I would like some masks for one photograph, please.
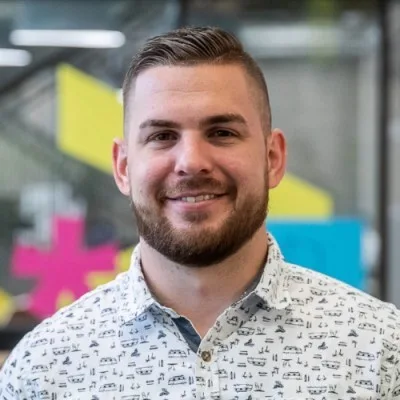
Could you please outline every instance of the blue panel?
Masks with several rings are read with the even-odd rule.
[[[362,221],[355,219],[332,219],[325,221],[309,221],[305,220],[295,221],[289,221],[268,220],[267,225],[268,229],[276,239],[281,249],[286,261],[320,272],[347,283],[359,289],[365,289],[365,270],[362,258],[362,245],[363,225]]]

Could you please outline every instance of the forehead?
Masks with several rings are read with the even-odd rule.
[[[151,68],[144,71],[136,78],[135,91],[140,93],[144,90],[150,92],[156,92],[160,90],[168,90],[168,89],[185,91],[190,90],[212,90],[225,89],[227,92],[234,81],[238,87],[245,89],[248,84],[245,70],[240,65],[223,65],[201,64],[190,66],[160,66]]]
[[[215,112],[231,112],[248,113],[257,108],[254,93],[254,84],[242,66],[236,65],[216,65],[202,64],[194,66],[163,66],[150,68],[139,74],[132,88],[126,108],[131,117],[135,114],[135,119],[148,116],[155,112],[171,112],[175,109],[181,112],[183,106],[186,112],[189,112],[191,108],[204,109],[208,107],[213,108]]]

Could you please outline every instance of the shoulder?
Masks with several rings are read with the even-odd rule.
[[[400,330],[400,310],[394,305],[378,299],[364,292],[336,279],[310,269],[293,264],[285,263],[286,271],[286,284],[293,301],[317,306],[320,309],[325,309],[325,316],[330,316],[327,310],[340,309],[346,316],[355,315],[358,319],[360,316],[367,321],[376,320],[383,323],[389,328],[393,330]]]
[[[92,333],[96,336],[102,323],[116,317],[119,298],[123,294],[127,278],[126,273],[122,273],[114,280],[87,293],[70,305],[61,309],[52,316],[43,321],[24,337],[14,349],[0,372],[0,398],[24,398],[21,391],[26,390],[31,386],[35,374],[39,375],[48,372],[52,369],[55,356],[73,352],[82,341],[87,341]]]
[[[56,337],[51,336],[52,332],[58,337],[63,333],[70,331],[76,332],[81,330],[85,332],[89,329],[91,325],[96,325],[103,319],[109,315],[117,312],[118,305],[118,301],[123,291],[123,284],[126,279],[126,273],[122,273],[115,279],[107,284],[101,285],[94,290],[87,293],[71,304],[61,309],[52,316],[41,323],[32,331],[30,336],[31,340],[30,345],[35,346],[41,338],[47,342]]]
[[[366,293],[340,281],[312,270],[295,265],[285,263],[285,275],[284,285],[291,298],[291,311],[302,320],[307,321],[307,327],[313,330],[308,335],[319,338],[329,338],[330,345],[335,347],[334,355],[345,357],[355,366],[360,365],[364,368],[368,365],[370,371],[377,370],[380,377],[381,393],[390,398],[400,398],[400,375],[399,371],[400,359],[400,312],[395,305],[382,301]]]

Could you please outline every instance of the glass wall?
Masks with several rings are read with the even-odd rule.
[[[389,16],[389,43],[390,53],[389,62],[389,100],[390,100],[388,113],[389,139],[389,146],[390,150],[388,155],[389,159],[389,208],[388,212],[389,220],[389,260],[388,283],[388,291],[389,299],[400,306],[400,294],[399,290],[400,282],[400,250],[399,246],[400,236],[400,180],[398,176],[398,171],[400,171],[400,48],[398,40],[400,32],[400,2],[396,1],[391,4]]]

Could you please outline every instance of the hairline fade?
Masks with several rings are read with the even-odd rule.
[[[244,49],[241,43],[233,34],[216,27],[187,27],[178,29],[150,38],[132,59],[125,77],[123,84],[124,122],[127,122],[129,97],[133,89],[135,81],[139,74],[153,67],[168,66],[192,66],[209,64],[210,65],[236,65],[241,66],[254,83],[254,87],[259,94],[257,98],[260,108],[261,118],[264,129],[269,132],[271,128],[271,110],[267,85],[263,73],[256,62]]]

